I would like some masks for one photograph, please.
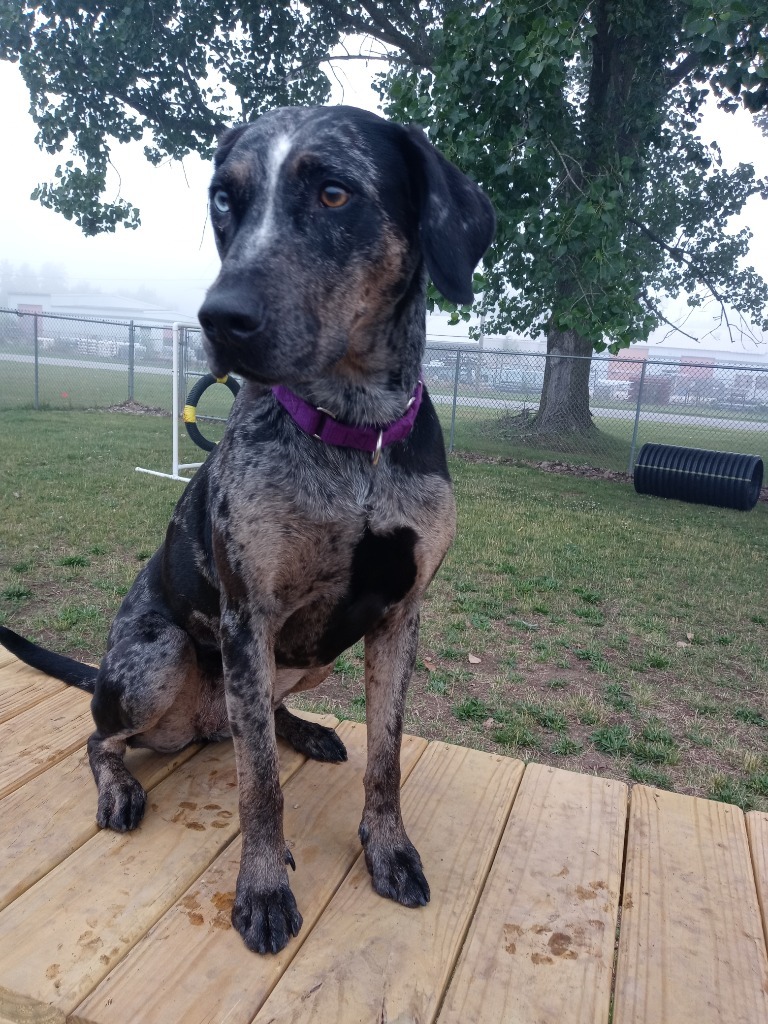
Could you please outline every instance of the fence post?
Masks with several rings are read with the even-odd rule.
[[[39,411],[39,341],[38,316],[35,312],[34,317],[34,408]]]
[[[457,406],[457,397],[459,382],[461,358],[462,354],[460,348],[456,353],[456,358],[454,378],[453,399],[452,405],[451,420],[448,451],[452,453],[454,449],[456,412]]]
[[[647,364],[647,360],[644,359],[642,363],[641,372],[638,388],[638,393],[635,417],[633,433],[627,474],[632,476],[634,467],[635,453],[638,432],[644,382]]]
[[[132,403],[134,399],[134,381],[135,359],[135,345],[134,322],[132,319],[129,324],[128,359],[128,398]]]
[[[173,378],[172,401],[172,476],[177,479],[179,475],[179,421],[181,404],[180,399],[180,379],[179,366],[181,334],[183,329],[178,323],[174,323],[173,328],[172,367]]]

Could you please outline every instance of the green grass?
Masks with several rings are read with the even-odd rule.
[[[484,702],[475,698],[469,698],[454,707],[454,713],[457,719],[461,721],[481,721],[487,719],[492,713],[492,709]]]
[[[591,734],[590,738],[596,749],[613,757],[621,757],[631,752],[632,748],[632,743],[630,729],[625,725],[602,726]]]
[[[543,473],[528,467],[451,459],[459,512],[457,539],[424,603],[420,652],[406,715],[406,730],[491,750],[575,768],[717,798],[733,797],[739,805],[768,810],[768,765],[754,760],[768,740],[768,617],[765,610],[765,581],[768,576],[768,506],[762,502],[750,514],[641,496],[624,483]],[[182,484],[133,472],[136,465],[166,470],[170,463],[170,421],[166,418],[72,411],[38,412],[21,409],[0,413],[4,455],[0,469],[0,621],[65,653],[97,659],[103,650],[110,621],[141,565],[160,543]],[[337,660],[336,671],[322,690],[297,697],[297,703],[359,720],[363,717],[361,644]]]

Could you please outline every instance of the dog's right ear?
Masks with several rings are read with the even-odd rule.
[[[482,190],[432,146],[420,128],[410,125],[406,130],[411,149],[415,154],[422,173],[422,189],[420,211],[420,235],[427,268],[435,285],[446,298],[460,304],[470,304],[473,300],[472,280],[475,267],[492,241],[495,230],[495,217],[492,205]]]
[[[248,126],[248,124],[241,124],[230,128],[222,128],[217,134],[218,147],[214,155],[214,164],[217,169],[224,162],[234,145]]]

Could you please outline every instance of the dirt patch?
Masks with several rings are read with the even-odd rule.
[[[127,400],[117,404],[97,409],[86,410],[92,412],[96,412],[119,413],[140,416],[170,417],[172,413],[164,408],[147,406],[132,400]]]

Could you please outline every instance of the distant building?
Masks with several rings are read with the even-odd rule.
[[[174,322],[196,323],[196,316],[192,313],[165,308],[141,299],[110,294],[93,294],[34,292],[13,292],[8,294],[8,308],[25,312],[47,313],[60,316],[116,320],[126,322],[133,320],[135,323],[170,324]]]
[[[141,299],[107,294],[92,294],[33,292],[15,292],[8,295],[8,309],[25,314],[38,314],[37,321],[31,315],[3,320],[3,336],[6,343],[32,344],[36,333],[39,350],[56,355],[75,355],[99,358],[126,358],[132,342],[138,357],[171,357],[172,323],[196,324],[196,318],[188,313],[158,306]]]

